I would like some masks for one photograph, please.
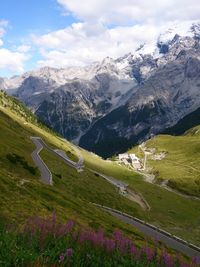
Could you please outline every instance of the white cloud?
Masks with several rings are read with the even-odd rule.
[[[15,44],[10,50],[4,43],[4,36],[8,22],[0,19],[0,69],[7,70],[14,72],[23,72],[25,64],[28,59],[31,52],[37,54],[35,58],[38,58],[38,48],[41,58],[37,63],[41,66],[47,65],[59,67],[77,65],[85,65],[97,60],[101,60],[107,56],[115,58],[122,56],[127,53],[132,52],[141,44],[146,43],[152,43],[163,29],[174,24],[174,21],[181,22],[185,21],[198,20],[200,12],[200,0],[111,0],[57,0],[65,12],[66,16],[70,14],[78,19],[77,20],[81,22],[73,23],[71,26],[39,36],[35,35],[31,35],[31,40],[37,47],[26,45],[29,41],[24,44],[20,45]]]
[[[4,35],[6,31],[5,28],[7,27],[8,23],[8,22],[4,20],[0,20],[0,46],[4,45],[3,44],[3,42],[2,38]]]
[[[87,0],[83,1],[77,0],[57,0],[57,2],[63,6],[69,14],[70,11],[76,17],[85,21],[93,21],[91,20],[100,21],[106,23],[128,23],[135,22],[142,23],[159,22],[173,20],[190,20],[199,19],[200,8],[200,4],[199,0],[150,0],[152,1],[144,0],[102,0]]]
[[[74,23],[70,26],[41,36],[32,36],[33,42],[40,48],[42,59],[38,62],[40,66],[47,65],[61,67],[61,66],[84,65],[97,60],[101,60],[107,56],[116,58],[129,52],[133,52],[140,44],[153,42],[159,34],[168,26],[173,25],[174,21],[179,22],[190,20],[198,19],[200,11],[200,2],[196,0],[154,0],[150,1],[144,0],[88,0],[83,1],[79,0],[57,0],[58,3],[63,6],[67,14],[71,14],[83,22]]]
[[[29,57],[30,52],[37,54],[35,58],[38,58],[38,49],[42,58],[37,62],[40,66],[47,65],[59,67],[73,65],[85,65],[97,60],[101,60],[107,56],[116,58],[129,52],[133,52],[140,44],[153,42],[159,34],[168,26],[173,25],[174,21],[181,22],[185,21],[198,20],[200,12],[200,0],[109,0],[57,0],[65,12],[66,16],[70,14],[77,18],[81,22],[73,23],[71,26],[39,36],[32,34],[31,39],[37,47],[26,45],[29,41],[24,42],[25,44],[20,45],[16,44],[11,49],[5,45],[9,42],[4,42],[4,38],[8,22],[4,20],[0,20],[0,69],[16,72],[23,72],[25,64]]]
[[[40,65],[60,66],[79,65],[84,65],[97,60],[100,60],[107,56],[116,58],[136,49],[141,43],[148,42],[152,42],[157,36],[159,32],[159,29],[153,25],[138,25],[127,27],[117,27],[109,29],[100,24],[92,24],[86,23],[78,23],[74,24],[70,27],[41,36],[32,36],[33,40],[41,49],[41,54],[43,59],[39,61]]]
[[[0,47],[1,45],[0,52],[0,70],[1,70],[14,73],[22,73],[24,70],[24,64],[29,57],[26,53],[28,52],[29,48],[28,46],[24,45],[19,46],[17,49],[11,50],[3,46],[4,44],[3,40],[4,36],[6,33],[6,28],[8,24],[8,21],[2,20],[0,20]]]
[[[4,48],[1,48],[0,51],[0,69],[8,70],[14,73],[20,73],[24,71],[24,63],[28,58],[26,54],[18,52],[14,52]]]
[[[27,53],[29,50],[30,52],[31,46],[23,44],[19,46],[18,46],[16,50],[17,50],[17,52],[23,53]]]
[[[0,27],[7,27],[8,23],[8,21],[6,20],[0,20]]]

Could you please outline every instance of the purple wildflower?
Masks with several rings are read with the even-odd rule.
[[[71,231],[74,226],[74,221],[73,220],[69,220],[66,225],[66,229],[68,233]]]
[[[108,252],[112,252],[115,248],[115,244],[114,240],[108,238],[106,239],[105,240],[105,244],[104,242],[105,248]]]
[[[180,262],[180,267],[191,267],[186,263],[182,262],[181,264]]]
[[[146,248],[143,248],[144,253],[146,254],[146,259],[147,257],[148,262],[153,260],[153,259],[155,255],[155,254],[154,250],[148,247],[144,247]]]
[[[61,254],[59,257],[59,262],[63,262],[65,258],[64,254]]]
[[[116,241],[120,241],[122,237],[122,234],[120,230],[116,229],[113,234],[113,236]]]
[[[131,256],[132,255],[136,255],[137,253],[137,249],[133,244],[130,249]]]
[[[196,266],[200,265],[200,258],[196,256],[195,255],[192,259],[192,263]]]
[[[94,246],[102,246],[104,242],[104,235],[102,231],[100,229],[97,233],[93,232],[92,233],[91,231],[89,236],[90,240]]]
[[[66,255],[68,258],[72,257],[73,253],[73,249],[72,248],[68,248],[66,251]]]
[[[171,255],[170,256],[167,252],[163,252],[162,257],[164,262],[167,267],[173,267],[174,265],[174,261]]]

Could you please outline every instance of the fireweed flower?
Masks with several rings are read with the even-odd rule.
[[[131,256],[132,255],[136,255],[137,253],[137,249],[133,244],[130,249]]]
[[[173,267],[174,265],[174,261],[171,255],[170,255],[166,252],[165,251],[162,255],[163,260],[166,266],[169,267]]]
[[[153,259],[155,255],[155,251],[152,249],[148,247],[144,247],[143,249],[142,247],[142,251],[146,256],[148,262],[153,260]]]
[[[61,254],[59,257],[59,262],[63,262],[65,258],[64,254]]]
[[[116,241],[120,241],[122,238],[122,234],[120,230],[116,229],[113,234],[113,236]]]
[[[107,238],[106,240],[105,238],[105,243],[104,244],[106,251],[110,252],[114,250],[115,248],[115,244],[114,240]]]
[[[66,228],[67,232],[70,232],[74,226],[74,224],[75,224],[73,220],[69,220],[66,224]]]
[[[73,253],[73,249],[72,248],[68,248],[66,251],[66,256],[68,257],[72,257]]]
[[[180,267],[189,267],[191,266],[185,263],[180,263]]]
[[[200,265],[200,258],[196,256],[195,255],[192,259],[192,261],[193,265],[197,266]]]

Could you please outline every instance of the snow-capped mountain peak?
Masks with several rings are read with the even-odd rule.
[[[169,28],[159,35],[158,42],[160,43],[164,43],[166,44],[172,41],[175,35],[177,35],[181,37],[200,37],[200,23],[197,21],[195,21],[191,23],[191,21],[186,21],[184,22],[178,23],[173,24],[173,26]]]

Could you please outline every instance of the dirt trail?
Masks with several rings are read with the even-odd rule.
[[[135,202],[140,205],[140,206],[143,210],[148,211],[151,209],[149,204],[147,202],[143,197],[142,194],[134,192],[129,189],[127,189],[127,195],[126,197],[131,200]]]
[[[113,185],[118,188],[120,194],[132,201],[136,203],[145,211],[150,210],[150,206],[149,205],[142,195],[142,194],[133,191],[128,188],[128,184],[125,183],[121,181],[114,178],[115,177],[107,176],[105,175],[95,171],[91,169],[89,170],[91,171],[97,175],[99,175],[100,176]]]
[[[138,171],[136,172],[140,174],[144,177],[145,181],[146,181],[160,187],[165,189],[176,194],[186,198],[191,199],[200,200],[200,198],[198,197],[185,194],[184,193],[174,189],[168,186],[167,183],[168,181],[166,180],[161,183],[162,184],[157,184],[155,181],[155,175],[147,172],[147,166],[146,168],[147,162],[147,155],[151,155],[152,153],[146,151],[146,148],[144,144],[143,145],[139,145],[140,148],[144,154],[144,162],[145,162],[143,171]],[[187,166],[183,164],[175,163],[174,164],[181,166],[187,167],[193,169],[197,171],[196,169],[191,166]],[[170,161],[169,159],[168,161]]]

